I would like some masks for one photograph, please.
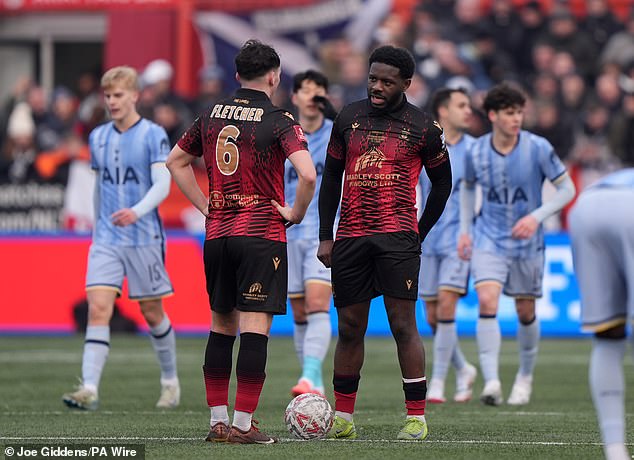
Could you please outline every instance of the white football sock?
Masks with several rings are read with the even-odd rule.
[[[210,427],[217,423],[221,422],[227,425],[229,425],[228,407],[225,405],[210,407]]]
[[[299,360],[300,366],[303,366],[304,346],[305,337],[308,324],[307,322],[303,323],[299,323],[295,322],[293,332],[294,345],[298,360]]]
[[[168,316],[165,313],[163,319],[159,325],[150,328],[150,339],[159,363],[161,371],[161,382],[172,382],[177,381],[176,352],[175,334]]]
[[[432,378],[444,381],[447,374],[451,358],[454,352],[457,340],[456,325],[454,321],[450,322],[438,322],[433,344],[433,361]]]
[[[624,406],[625,390],[623,364],[623,358],[625,353],[626,339],[600,339],[594,338],[592,344],[592,350],[589,369],[589,380],[592,397],[599,423],[603,444],[623,444],[625,440],[625,411]]]
[[[525,377],[532,376],[536,361],[540,336],[540,324],[536,317],[534,321],[527,325],[519,323],[517,334],[519,358],[519,370],[518,374]]]
[[[501,335],[499,323],[496,317],[490,318],[485,318],[479,317],[476,328],[476,336],[479,353],[480,366],[485,383],[492,380],[499,380],[499,356],[501,345]]]
[[[82,381],[83,387],[97,393],[101,375],[109,353],[110,339],[110,326],[92,326],[88,325],[86,332],[82,362]]]

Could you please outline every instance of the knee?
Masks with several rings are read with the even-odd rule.
[[[419,338],[419,334],[416,325],[405,321],[394,321],[391,326],[392,333],[394,338],[397,343],[405,342]]]
[[[536,320],[535,302],[532,300],[518,300],[516,308],[517,310],[518,320],[523,324],[527,325],[531,323]]]
[[[110,318],[112,315],[113,305],[106,301],[101,300],[92,301],[89,305],[88,315],[90,322],[109,322]]]
[[[484,314],[493,315],[497,314],[498,304],[498,296],[492,293],[488,292],[482,292],[478,293],[478,297],[480,309],[480,313]]]
[[[343,322],[340,319],[338,327],[338,341],[350,343],[363,341],[365,333],[365,329],[362,324],[356,321],[347,320]]]
[[[141,310],[144,317],[149,326],[154,326],[160,324],[163,319],[164,314],[162,306],[162,302],[159,300],[154,300],[152,301],[144,302],[140,303]]]

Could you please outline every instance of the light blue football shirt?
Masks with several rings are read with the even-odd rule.
[[[475,141],[474,137],[465,133],[455,145],[446,144],[449,152],[452,172],[452,192],[440,218],[428,234],[422,245],[422,254],[429,255],[446,256],[457,251],[457,243],[460,225],[460,202],[459,193],[460,181],[464,177],[465,157]],[[421,186],[423,201],[421,207],[423,210],[431,187],[431,182],[424,171],[420,176],[419,182]]]
[[[465,180],[470,183],[479,183],[482,188],[483,203],[473,229],[473,243],[475,248],[509,257],[535,257],[538,251],[543,250],[543,227],[540,225],[535,235],[529,240],[514,239],[511,235],[512,227],[520,219],[542,205],[542,186],[546,178],[553,182],[566,173],[565,167],[555,152],[551,144],[544,138],[522,130],[517,144],[509,154],[502,155],[493,148],[491,132],[477,139],[472,148],[465,157]]]
[[[96,171],[100,194],[99,199],[99,207],[93,232],[93,243],[110,246],[143,246],[163,243],[166,238],[157,209],[144,215],[134,224],[123,227],[114,226],[110,218],[114,212],[124,208],[131,208],[145,196],[152,184],[151,175],[151,164],[161,162],[165,162],[170,150],[167,134],[162,127],[146,119],[142,119],[123,133],[119,132],[112,121],[99,126],[92,131],[89,138],[92,168]]]
[[[634,189],[634,168],[626,168],[612,173],[602,178],[598,181],[589,187],[589,189],[595,188],[606,187],[631,188]]]
[[[330,119],[324,119],[322,126],[313,133],[304,132],[308,142],[308,148],[317,173],[317,181],[314,196],[307,210],[303,220],[299,225],[294,225],[287,229],[287,241],[303,239],[313,239],[318,240],[319,234],[319,225],[318,198],[321,184],[321,180],[325,166],[326,153],[333,123]],[[285,165],[285,199],[287,204],[292,205],[294,201],[298,182],[298,177],[296,172],[290,161],[286,160]]]

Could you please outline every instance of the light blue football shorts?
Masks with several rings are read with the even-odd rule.
[[[497,283],[503,287],[503,293],[508,296],[518,298],[537,298],[542,296],[542,286],[544,270],[544,252],[536,253],[534,257],[521,258],[517,257],[509,257],[486,251],[482,251],[474,248],[471,260],[471,272],[474,278],[474,282],[476,289],[479,284],[491,282]]]
[[[601,332],[612,327],[626,323],[628,316],[634,319],[634,214],[633,209],[634,193],[631,189],[611,188],[595,188],[581,194],[569,216],[569,224],[574,265],[581,296],[581,324],[584,331]]]
[[[421,266],[419,276],[419,297],[427,301],[433,301],[437,299],[439,289],[452,291],[463,295],[467,292],[469,276],[469,261],[465,261],[459,258],[456,252],[448,256],[433,255],[421,255]]]
[[[331,284],[331,272],[330,268],[326,268],[317,257],[317,253],[319,242],[317,239],[301,239],[297,240],[292,240],[287,242],[288,265],[288,297],[293,298],[304,297],[305,288],[305,284],[311,282],[321,283],[330,286]]]
[[[164,245],[156,245],[133,247],[109,247],[92,243],[89,250],[86,280],[86,290],[103,289],[101,288],[116,290],[120,296],[124,277],[128,278],[129,299],[141,300],[164,297],[173,294],[173,289],[164,264]]]

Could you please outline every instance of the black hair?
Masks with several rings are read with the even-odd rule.
[[[456,88],[443,87],[437,90],[433,93],[429,107],[434,117],[437,119],[439,118],[439,108],[442,106],[447,106],[452,94],[458,92],[463,94],[468,97],[468,93],[466,89],[462,87]]]
[[[235,58],[236,71],[241,78],[248,81],[263,76],[268,72],[280,67],[280,58],[274,48],[255,39],[250,39],[244,44]]]
[[[521,91],[507,83],[502,83],[495,86],[488,91],[483,102],[483,108],[486,113],[490,111],[497,111],[513,107],[523,107],[526,102],[526,98]]]
[[[369,57],[369,65],[375,62],[386,64],[395,67],[399,69],[399,74],[402,79],[411,79],[414,73],[415,67],[415,62],[411,53],[406,49],[389,45],[385,45],[375,49]]]
[[[296,93],[301,87],[304,81],[310,81],[314,82],[318,86],[323,87],[327,92],[328,90],[329,82],[326,76],[320,72],[312,69],[295,74],[293,78],[293,93]]]

